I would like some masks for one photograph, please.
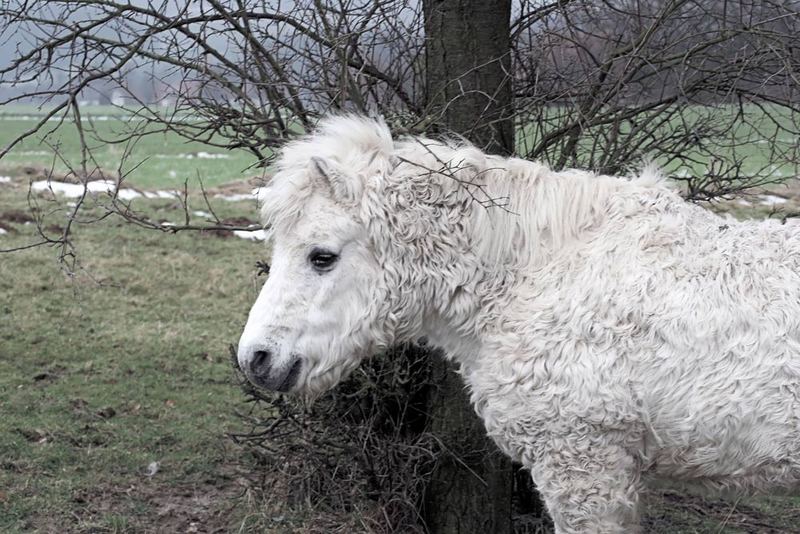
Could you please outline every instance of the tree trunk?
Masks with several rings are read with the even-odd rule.
[[[487,436],[484,426],[470,405],[462,379],[455,373],[450,364],[441,355],[432,361],[432,384],[440,384],[439,388],[433,389],[428,406],[430,421],[430,431],[436,435],[444,447],[426,491],[423,513],[428,532],[432,534],[510,534],[512,530],[512,501],[513,479],[511,463]]]
[[[488,152],[508,155],[514,151],[511,98],[509,26],[510,16],[510,0],[491,2],[484,0],[423,0],[426,37],[426,74],[428,115],[439,129],[460,134]],[[439,437],[445,447],[426,492],[423,517],[431,534],[507,534],[511,533],[512,493],[513,476],[510,462],[486,436],[485,428],[469,404],[462,380],[443,359],[432,362],[434,381],[442,386],[430,396],[431,431]]]
[[[511,0],[488,1],[484,0],[423,0],[426,38],[426,78],[427,110],[435,125],[464,136],[479,147],[491,153],[509,155],[514,152],[510,34]]]

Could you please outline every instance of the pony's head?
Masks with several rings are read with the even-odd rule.
[[[523,268],[531,272],[567,242],[574,241],[595,227],[604,214],[606,200],[620,185],[614,178],[590,178],[589,173],[574,171],[555,173],[538,163],[487,155],[467,143],[434,141],[417,137],[394,142],[384,122],[354,117],[337,117],[323,121],[312,135],[285,146],[276,164],[277,172],[261,196],[263,223],[271,231],[272,263],[270,275],[252,309],[239,344],[238,363],[252,383],[265,389],[313,395],[330,388],[357,366],[362,359],[394,343],[426,337],[452,354],[456,350],[465,362],[477,343],[473,337],[486,325],[497,321],[499,304]]]
[[[380,310],[384,301],[385,289],[381,271],[361,213],[361,204],[369,182],[388,170],[392,145],[391,135],[383,123],[348,117],[340,117],[323,122],[313,136],[287,145],[276,164],[277,171],[270,184],[261,194],[263,223],[269,229],[272,255],[269,276],[251,310],[238,347],[238,365],[254,385],[268,390],[314,394],[330,388],[368,356],[386,345]]]

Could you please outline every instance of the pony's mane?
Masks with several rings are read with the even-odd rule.
[[[609,196],[629,182],[613,177],[596,175],[590,171],[570,170],[555,172],[542,163],[490,155],[461,140],[437,141],[421,138],[410,138],[397,143],[395,153],[405,163],[397,173],[408,175],[393,178],[403,180],[425,168],[430,171],[425,179],[438,182],[445,197],[455,188],[473,203],[466,230],[472,237],[473,250],[489,267],[503,264],[528,265],[537,259],[545,259],[547,254],[583,234],[607,214]],[[644,180],[659,181],[657,174],[652,168],[643,174]]]
[[[595,175],[587,171],[571,170],[556,172],[541,163],[489,155],[461,140],[433,140],[420,137],[408,137],[394,142],[389,129],[383,121],[354,116],[337,116],[322,120],[313,134],[286,145],[276,165],[278,173],[262,197],[262,216],[265,226],[290,225],[302,214],[305,201],[317,188],[309,168],[312,156],[331,159],[345,169],[354,188],[363,189],[366,181],[375,178],[396,183],[418,180],[435,182],[441,196],[461,196],[474,202],[465,230],[474,237],[473,249],[487,264],[514,263],[528,264],[537,256],[560,247],[583,233],[605,215],[608,196],[628,182],[615,178]],[[659,180],[657,173],[651,169],[644,172],[641,181],[653,182]]]
[[[561,248],[587,231],[602,217],[608,195],[617,187],[618,181],[596,176],[592,172],[573,170],[558,173],[541,164],[518,159],[510,159],[503,170],[491,173],[491,183],[487,187],[488,201],[499,199],[496,205],[489,205],[474,212],[473,231],[477,238],[478,254],[490,265],[509,263],[525,265],[546,259],[550,252]]]

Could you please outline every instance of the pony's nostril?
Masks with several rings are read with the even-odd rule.
[[[270,363],[270,353],[267,351],[260,350],[254,352],[250,365],[250,369],[253,374],[257,376],[268,375]]]

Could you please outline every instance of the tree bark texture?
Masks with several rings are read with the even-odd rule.
[[[428,407],[430,418],[430,430],[441,441],[443,448],[426,491],[423,513],[428,531],[432,534],[510,534],[512,530],[512,504],[513,478],[510,461],[486,435],[484,425],[472,409],[462,380],[444,358],[440,357],[432,361],[433,368],[431,382],[440,386],[432,390]]]
[[[479,147],[491,153],[509,155],[514,152],[514,136],[513,123],[510,30],[511,0],[490,1],[482,0],[425,0],[423,4],[426,39],[426,90],[429,115],[437,125],[464,136]]]

